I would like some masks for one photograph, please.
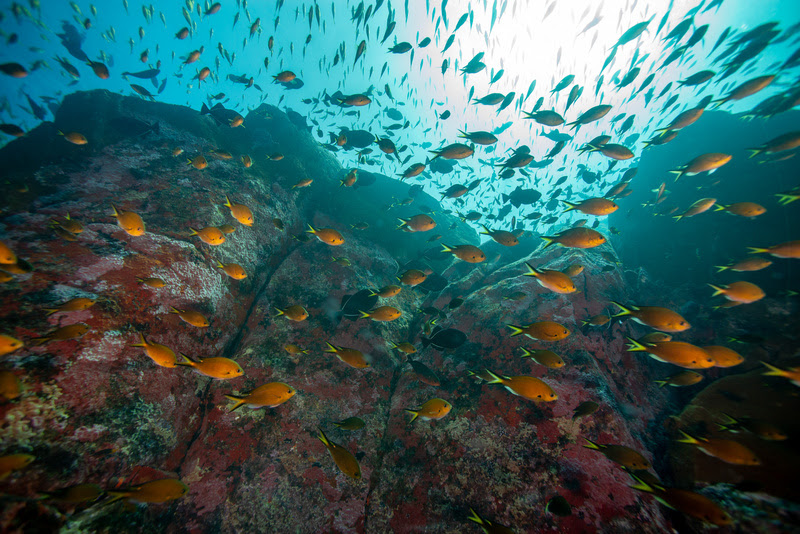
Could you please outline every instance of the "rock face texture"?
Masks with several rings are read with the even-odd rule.
[[[660,421],[671,406],[670,394],[651,382],[668,374],[663,365],[624,350],[624,335],[641,336],[648,331],[630,322],[589,328],[581,322],[603,312],[610,301],[658,299],[660,305],[679,307],[643,276],[622,273],[610,244],[586,253],[553,246],[544,250],[528,235],[515,250],[487,244],[488,262],[473,265],[430,251],[429,234],[440,233],[445,244],[479,243],[476,233],[441,211],[438,201],[422,193],[411,204],[386,206],[408,197],[408,185],[377,175],[373,184],[352,188],[339,187],[348,170],[315,143],[298,119],[266,105],[245,117],[245,129],[229,127],[189,109],[94,92],[68,96],[52,125],[46,124],[0,150],[12,187],[2,217],[2,239],[23,261],[11,281],[2,284],[1,332],[25,341],[25,347],[2,358],[1,366],[22,381],[22,395],[0,405],[0,452],[33,454],[36,460],[0,481],[3,531],[170,532],[479,532],[467,518],[471,507],[485,518],[527,532],[665,532],[674,520],[654,500],[630,488],[631,478],[603,454],[584,447],[584,437],[602,444],[623,444],[642,452],[662,475],[669,470]],[[178,478],[190,487],[184,498],[162,504],[67,503],[41,496],[78,483],[94,483],[109,491],[161,478]],[[390,285],[411,265],[429,270],[430,282],[376,302],[403,311],[399,319],[389,322],[341,316],[342,302],[358,291]],[[210,379],[185,366],[160,367],[139,348],[140,334],[196,361],[219,356],[235,360],[245,373],[230,380]],[[479,378],[485,367],[502,376],[529,375],[543,379],[559,398],[536,404]],[[224,396],[245,393],[269,382],[287,382],[297,393],[278,407],[229,411],[233,403]],[[575,263],[586,267],[574,280],[579,292],[557,296],[526,276],[525,261],[538,268],[562,270]],[[513,335],[507,324],[524,325],[543,320],[559,322],[572,332],[564,341],[544,342]],[[420,343],[431,321],[467,334],[462,346],[442,350]],[[318,437],[318,429],[360,461],[361,480],[344,476]],[[419,214],[421,203],[436,212],[437,229],[420,235],[396,230],[397,218]],[[394,344],[408,341],[418,349],[412,356],[437,373],[441,386],[424,384]],[[453,404],[443,419],[410,421],[409,412],[435,397]],[[129,236],[110,215],[112,205],[141,215],[147,233]],[[522,356],[521,348],[555,350],[566,364],[554,370]],[[371,366],[354,368],[327,351],[327,343],[363,352]],[[221,245],[208,245],[191,232],[228,225],[234,229]],[[309,226],[339,230],[346,242],[333,248],[305,232]],[[58,328],[79,323],[89,326],[80,338],[35,341]],[[89,309],[48,314],[46,310],[78,296],[97,300]],[[254,225],[241,225],[225,205],[225,196],[252,209]],[[67,214],[85,226],[80,235],[56,234],[51,220],[64,221]],[[545,512],[546,503],[558,494],[572,506],[568,517]],[[211,322],[206,328],[188,324],[172,309],[202,313]],[[302,305],[310,317],[298,322],[275,314],[291,305]],[[573,421],[573,410],[588,399],[601,405],[596,413]],[[82,131],[89,144],[75,147],[58,136],[55,132]],[[242,281],[228,277],[218,264],[237,263],[248,273]],[[332,424],[349,417],[361,417],[365,427],[347,431]],[[203,170],[186,163],[202,153],[209,163]],[[164,287],[152,287],[137,280],[159,277]],[[289,343],[308,352],[288,353]],[[465,299],[460,306],[448,306],[456,296]],[[310,187],[292,187],[311,178]],[[239,158],[252,157],[249,169]]]

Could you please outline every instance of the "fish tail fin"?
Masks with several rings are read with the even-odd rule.
[[[324,352],[329,353],[336,353],[339,351],[338,350],[334,345],[329,342],[326,341],[326,346],[327,344],[328,349],[325,349]]]
[[[204,102],[201,107],[200,114],[202,115],[209,114],[211,110],[208,107]]]
[[[316,230],[311,225],[307,223],[307,224],[309,228],[306,232],[314,234],[316,233]]]
[[[630,352],[646,351],[647,349],[643,344],[634,339],[630,337],[625,337],[629,342],[627,349]]]
[[[111,204],[112,210],[112,214],[111,216],[117,217],[119,216],[119,212],[114,204],[113,203]]]
[[[411,423],[418,417],[419,413],[420,412],[408,409],[405,409],[406,412],[412,414],[412,417],[410,421],[409,420],[409,424]]]
[[[680,432],[683,436],[683,438],[677,440],[678,442],[683,443],[693,444],[695,445],[700,443],[701,442],[697,439],[691,436],[682,430],[680,430]]]
[[[630,488],[647,493],[653,493],[657,490],[646,482],[637,476],[630,472],[627,473],[636,481],[636,484],[629,486]]]
[[[488,369],[485,369],[486,373],[488,373],[492,378],[491,380],[487,381],[487,384],[494,384],[503,383],[504,379],[500,376],[496,374]]]
[[[555,243],[555,238],[553,237],[545,236],[541,236],[541,238],[545,241],[546,245],[542,248],[545,249],[551,246]]]
[[[631,315],[631,310],[627,308],[615,301],[610,301],[610,303],[618,307],[621,311],[614,315],[611,316],[613,317],[618,317],[627,315]]]
[[[723,211],[727,209],[729,207],[722,204],[718,203],[715,206],[715,211]]]
[[[360,318],[369,318],[371,314],[362,310],[359,310],[360,316]]]
[[[662,388],[666,386],[668,384],[668,380],[655,380],[653,381],[656,385],[657,383],[661,389]]]
[[[584,326],[588,325],[590,321],[588,320],[581,320],[582,326]]]
[[[470,508],[470,514],[467,518],[467,519],[476,523],[482,526],[489,526],[483,518],[472,508]]]
[[[183,361],[179,362],[176,361],[175,365],[193,367],[196,363],[183,353],[178,352],[180,353],[179,354],[183,359]]]
[[[600,445],[586,438],[582,438],[588,443],[582,446],[584,447],[593,450],[601,450],[602,448]]]
[[[769,250],[765,248],[749,247],[748,246],[749,252],[751,254],[764,253],[769,252]]]
[[[431,343],[431,339],[427,337],[423,336],[421,336],[421,343],[423,348],[426,348]]]
[[[232,204],[228,196],[229,195],[225,195],[225,201],[224,205],[227,207],[231,208],[232,206]]]
[[[235,403],[229,410],[229,412],[232,412],[236,410],[245,404],[246,404],[242,397],[231,395],[224,395],[227,399],[235,402]]]
[[[748,159],[755,157],[763,152],[764,150],[760,148],[756,148],[752,149],[746,149],[751,153]]]
[[[523,347],[521,347],[523,354],[521,357],[521,358],[532,357],[533,353],[525,348]]]
[[[460,129],[458,130],[459,134],[457,137],[462,138],[469,138],[468,134],[463,130]]]
[[[512,324],[507,324],[507,328],[508,326],[514,332],[510,335],[513,337],[521,334],[524,332],[524,329]]]
[[[453,250],[453,248],[448,246],[449,245],[443,244],[442,243],[443,248],[442,252],[452,252]]]
[[[277,315],[276,313],[275,317],[278,317],[285,314],[284,311],[276,307],[275,310],[277,311]]]
[[[42,310],[47,312],[46,316],[48,316],[48,317],[53,314],[58,312],[59,310],[56,308],[45,308]]]
[[[716,269],[717,267],[717,273],[730,269],[730,267],[728,266],[715,266]]]
[[[719,425],[720,429],[725,430],[729,430],[731,425],[739,423],[735,418],[726,413],[722,412],[721,414],[724,418],[723,423]]]
[[[685,169],[675,169],[677,170],[672,170],[668,171],[669,173],[677,175],[676,176],[675,181],[676,181],[686,174]]]
[[[683,215],[679,215],[677,216],[673,216],[673,218],[674,218],[676,222],[680,220],[685,217]]]
[[[763,361],[760,362],[765,365],[768,369],[768,371],[762,374],[765,376],[786,376],[788,371],[783,370]]]
[[[318,438],[326,447],[330,447],[331,444],[327,437],[322,430],[318,428]]]
[[[132,347],[147,347],[148,345],[144,336],[141,332],[138,332],[138,333],[140,337],[140,342],[135,344],[129,345]]]
[[[524,274],[523,276],[529,276],[538,277],[540,273],[527,262],[525,262],[526,267],[528,268],[529,272]]]
[[[723,104],[727,101],[727,98],[723,98],[712,100],[710,104],[713,104],[713,108],[710,109],[717,109]]]
[[[398,218],[398,220],[402,223],[395,229],[401,229],[407,226],[408,220],[406,219]]]
[[[190,237],[192,236],[199,235],[198,231],[195,229],[191,227],[189,227],[191,234],[190,232]]]
[[[569,202],[565,200],[560,201],[562,202],[568,206],[568,208],[564,210],[564,213],[577,209],[577,205],[573,203]]]
[[[181,312],[182,311],[176,308],[171,306],[171,309],[169,313],[171,313],[180,314]]]
[[[717,296],[726,292],[723,288],[716,286],[712,284],[707,284],[715,290],[712,296]]]

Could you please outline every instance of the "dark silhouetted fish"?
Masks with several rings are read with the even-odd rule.
[[[351,320],[360,319],[362,310],[371,310],[379,300],[378,294],[373,294],[373,290],[367,289],[363,289],[352,295],[347,295],[343,296],[341,304],[341,310],[342,316]]]
[[[429,345],[439,350],[452,349],[456,349],[465,343],[467,339],[466,335],[462,332],[453,328],[443,329],[440,327],[436,327],[433,332],[430,338],[424,337],[424,335],[421,339],[423,347],[427,347]]]

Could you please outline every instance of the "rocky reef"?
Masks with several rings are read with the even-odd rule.
[[[602,454],[584,447],[584,437],[599,443],[623,444],[642,452],[662,476],[674,470],[682,485],[739,481],[709,476],[701,464],[676,466],[663,445],[672,435],[660,422],[673,410],[673,393],[652,383],[667,373],[665,366],[624,350],[624,335],[642,336],[647,330],[627,322],[592,328],[581,323],[605,310],[609,301],[656,300],[661,305],[679,308],[682,302],[642,274],[621,269],[611,245],[587,253],[556,247],[542,249],[534,236],[525,236],[517,249],[486,245],[488,262],[472,266],[431,250],[427,234],[440,233],[445,244],[478,243],[478,235],[423,192],[407,203],[409,184],[374,173],[353,189],[339,186],[348,171],[312,139],[301,118],[264,105],[246,115],[243,128],[233,128],[190,109],[96,91],[67,96],[56,117],[0,150],[0,161],[8,176],[2,218],[2,238],[24,262],[2,287],[1,332],[23,340],[27,346],[4,357],[1,365],[22,383],[22,394],[1,404],[0,452],[34,454],[35,461],[0,481],[1,529],[10,532],[75,531],[98,532],[479,532],[467,519],[471,507],[490,520],[529,532],[663,532],[686,521],[630,487],[632,478]],[[190,488],[183,498],[162,504],[69,503],[44,496],[60,488],[91,482],[111,491],[160,478],[178,478]],[[403,311],[399,320],[387,322],[341,317],[342,299],[358,291],[393,284],[408,265],[424,268],[444,283],[406,287],[397,296],[380,300]],[[184,367],[159,367],[137,346],[141,336],[193,358],[231,357],[244,369],[244,376],[224,381],[201,376]],[[530,375],[544,379],[559,396],[556,402],[536,404],[469,374],[485,368],[506,375]],[[292,385],[297,395],[278,407],[230,412],[229,396],[275,381]],[[586,267],[574,280],[580,291],[566,296],[550,293],[526,276],[525,260],[538,268]],[[440,310],[437,324],[466,333],[467,342],[454,349],[421,348],[420,339],[433,307]],[[553,320],[572,330],[568,338],[550,344],[511,336],[506,323],[523,324]],[[357,458],[363,475],[357,482],[340,473],[317,435],[318,427]],[[438,374],[440,387],[424,384],[390,342],[415,344],[417,358]],[[434,214],[436,231],[418,235],[397,230],[397,218],[419,214],[421,205]],[[453,404],[443,419],[410,421],[407,411],[436,396]],[[147,233],[130,237],[110,217],[111,205],[140,214]],[[566,363],[554,370],[521,357],[520,347],[554,349]],[[354,369],[326,351],[326,343],[362,350],[372,365]],[[233,226],[220,246],[211,246],[191,235],[194,228]],[[304,232],[310,226],[340,230],[346,244],[333,248]],[[89,328],[80,338],[36,340],[60,327],[80,323]],[[255,224],[240,225],[225,205],[225,196],[252,209]],[[97,300],[89,309],[51,313],[45,311],[78,296]],[[205,329],[184,322],[172,309],[198,311],[211,321]],[[299,303],[309,312],[307,321],[292,321],[274,311]],[[572,507],[569,516],[545,512],[546,503],[558,494]],[[575,407],[590,399],[601,406],[593,415],[573,420]],[[67,215],[85,226],[77,236],[56,231]],[[248,276],[240,281],[226,275],[217,262],[242,265]],[[356,416],[367,424],[350,432],[331,423]],[[83,132],[89,143],[73,146],[56,133]],[[186,161],[204,153],[209,165],[200,171]],[[154,288],[138,280],[153,277],[165,282]],[[683,427],[698,420],[688,408]],[[464,299],[460,307],[447,307],[456,296]],[[287,343],[308,351],[288,353]],[[766,521],[760,531],[779,527]],[[295,185],[312,178],[309,188]]]

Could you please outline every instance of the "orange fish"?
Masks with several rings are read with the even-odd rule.
[[[310,351],[303,349],[296,345],[292,344],[288,344],[284,346],[284,350],[285,350],[290,354],[306,354]]]
[[[74,298],[69,301],[54,308],[44,308],[48,316],[58,312],[82,311],[89,308],[95,304],[96,300],[80,297]]]
[[[371,296],[379,295],[381,298],[390,298],[396,296],[402,290],[402,286],[392,285],[387,285],[382,288],[376,292],[373,292],[369,295]]]
[[[243,375],[245,373],[236,361],[222,357],[213,357],[199,360],[195,362],[182,353],[179,354],[183,357],[183,362],[175,362],[179,366],[185,366],[193,368],[199,374],[212,378],[223,380],[233,379]]]
[[[579,264],[572,264],[562,272],[571,278],[580,275],[584,270],[584,266]]]
[[[669,386],[678,387],[688,386],[696,384],[703,380],[703,375],[693,371],[686,370],[661,380],[655,380],[654,382],[659,385],[659,387]]]
[[[652,495],[664,505],[707,523],[718,526],[727,526],[733,523],[732,518],[721,508],[711,500],[702,495],[686,490],[665,487],[660,485],[647,483],[635,475],[630,475],[638,482],[632,488]]]
[[[757,456],[745,446],[735,441],[731,440],[714,438],[695,438],[683,431],[680,431],[684,438],[677,440],[678,442],[690,444],[694,445],[705,454],[719,459],[727,463],[737,465],[756,466],[762,464]]]
[[[130,487],[108,492],[111,498],[108,503],[123,499],[130,502],[139,503],[155,504],[167,502],[181,498],[188,492],[188,486],[179,480],[175,479],[161,479]]]
[[[487,382],[489,384],[501,384],[509,391],[514,394],[533,401],[538,404],[540,402],[551,402],[557,400],[557,395],[547,383],[535,377],[529,376],[500,376],[488,370],[485,370],[492,379]]]
[[[299,305],[292,305],[282,310],[278,308],[275,308],[278,313],[277,313],[276,317],[281,316],[285,316],[287,319],[298,322],[306,320],[309,316],[308,312],[303,306]]]
[[[336,346],[328,342],[325,343],[329,348],[323,352],[334,353],[343,362],[355,368],[365,368],[370,367],[370,364],[361,352],[355,349]]]
[[[565,201],[561,201],[569,207],[563,212],[565,213],[574,210],[576,210],[588,215],[601,216],[606,216],[616,211],[619,207],[617,204],[605,198],[591,198],[576,204]]]
[[[774,262],[762,257],[752,257],[737,262],[727,266],[715,266],[719,270],[716,272],[721,272],[726,270],[730,270],[738,272],[752,272],[761,270],[770,266]]]
[[[352,187],[356,183],[357,179],[357,170],[355,169],[350,170],[345,177],[345,178],[340,181],[340,186],[348,187]]]
[[[118,210],[112,203],[112,216],[116,217],[118,226],[131,236],[142,236],[145,232],[145,226],[140,216],[133,212]]]
[[[20,381],[14,373],[10,371],[0,371],[0,398],[4,399],[8,401],[18,398],[22,393]]]
[[[191,227],[188,228],[191,230],[190,236],[197,236],[204,242],[213,246],[218,246],[225,242],[226,238],[222,231],[218,228],[214,227],[206,227],[198,231]]]
[[[81,222],[71,218],[69,214],[67,214],[63,221],[55,220],[54,218],[53,222],[68,232],[76,235],[82,233],[84,230],[83,224]]]
[[[17,471],[22,469],[31,463],[35,458],[35,456],[27,454],[14,454],[10,455],[0,456],[0,481],[1,481],[8,477],[13,471]]]
[[[187,164],[192,166],[198,170],[203,170],[208,166],[208,162],[204,156],[201,154],[192,159],[189,159]]]
[[[229,410],[231,412],[244,405],[254,409],[265,407],[273,408],[289,400],[296,392],[292,387],[284,383],[278,382],[273,382],[258,387],[248,393],[239,396],[233,395],[225,395],[226,398],[236,402]]]
[[[225,201],[225,206],[230,208],[231,214],[237,221],[246,226],[252,226],[254,221],[252,212],[248,207],[242,204],[233,204],[226,194]]]
[[[436,221],[426,214],[418,214],[406,219],[400,218],[398,219],[401,223],[398,229],[402,229],[409,232],[426,232],[431,230],[436,227]]]
[[[247,274],[243,267],[237,264],[233,263],[222,264],[221,262],[217,261],[217,267],[221,269],[230,277],[236,280],[241,280],[247,277]]]
[[[800,258],[800,240],[787,242],[767,248],[758,248],[750,247],[750,253],[766,253],[779,258],[791,258],[795,259]]]
[[[399,281],[405,285],[414,286],[418,285],[425,281],[427,275],[423,272],[419,270],[415,269],[410,269],[397,278]]]
[[[714,366],[714,359],[702,348],[683,342],[671,341],[653,342],[642,344],[631,338],[627,338],[630,343],[627,350],[635,352],[640,351],[648,353],[651,357],[659,361],[667,363],[671,363],[687,369],[696,369],[709,368]]]
[[[639,323],[661,331],[673,333],[685,331],[692,326],[681,315],[664,307],[646,306],[639,307],[633,306],[625,307],[614,301],[610,302],[618,307],[622,310],[612,317],[630,316],[635,321]]]
[[[721,204],[717,204],[716,211],[726,211],[729,213],[743,217],[752,218],[759,216],[767,211],[764,207],[756,203],[750,202],[739,202],[726,206]]]
[[[603,326],[609,323],[612,318],[607,315],[603,314],[599,314],[590,318],[589,320],[583,320],[582,323],[583,326],[589,325],[590,326]]]
[[[241,158],[242,163],[245,168],[250,168],[252,165],[252,158],[248,155],[242,155]]]
[[[40,345],[50,341],[59,341],[75,339],[79,338],[89,331],[90,327],[82,322],[58,328],[43,336],[33,339]]]
[[[484,230],[480,233],[484,235],[488,235],[496,242],[504,246],[511,247],[519,244],[519,239],[515,234],[504,230],[492,230],[484,225],[481,225]]]
[[[373,320],[381,322],[390,322],[399,318],[402,314],[401,310],[398,309],[391,306],[382,306],[375,308],[369,312],[360,311],[362,318],[370,318]]]
[[[308,178],[310,179],[304,179],[299,181],[292,186],[292,189],[309,187],[313,182],[313,179]],[[275,158],[271,158],[269,159],[273,159]]]
[[[208,319],[199,312],[190,310],[181,310],[171,306],[171,312],[176,314],[185,322],[193,326],[200,328],[204,328],[208,327],[210,323]]]
[[[696,174],[704,172],[713,171],[727,164],[732,158],[730,154],[716,153],[707,153],[699,156],[693,159],[685,165],[681,166],[674,170],[668,171],[676,175],[676,181],[683,176],[689,174]]]
[[[413,415],[409,423],[410,423],[419,418],[429,420],[434,420],[443,418],[451,411],[452,405],[443,399],[435,398],[426,402],[419,408],[415,410],[409,409],[405,409],[405,411]]]
[[[347,476],[356,480],[361,480],[361,470],[357,459],[348,451],[343,447],[329,440],[322,430],[319,430],[318,437],[324,444],[340,471]]]
[[[156,288],[160,288],[165,287],[166,283],[162,279],[158,278],[141,278],[137,277],[136,280],[141,283],[150,287]]]
[[[570,335],[570,330],[558,323],[550,321],[540,321],[524,326],[517,326],[510,324],[506,325],[513,330],[512,337],[518,335],[523,334],[532,339],[547,341],[556,341],[564,339]]]
[[[151,343],[147,341],[143,334],[139,333],[140,339],[140,343],[131,345],[131,347],[139,347],[144,348],[145,354],[153,360],[153,362],[162,367],[171,368],[175,368],[177,359],[174,352],[166,346],[155,343]]]
[[[329,228],[314,229],[309,223],[309,230],[306,231],[316,236],[318,240],[331,246],[341,246],[345,241],[342,235],[336,230]]]
[[[4,334],[0,334],[0,356],[4,356],[13,352],[19,349],[24,346],[23,342],[13,337]]]
[[[763,298],[765,294],[761,288],[749,282],[743,281],[737,281],[725,286],[717,286],[709,284],[715,291],[712,296],[724,295],[726,299],[744,304],[755,302]]]
[[[525,264],[528,268],[529,272],[523,275],[535,277],[539,285],[556,293],[563,294],[567,294],[575,292],[576,288],[573,282],[569,276],[559,271],[546,269],[540,270],[533,268],[527,261]]]
[[[584,447],[590,449],[600,451],[609,459],[619,464],[628,469],[636,471],[649,469],[652,467],[650,462],[639,452],[626,446],[610,444],[608,445],[601,445],[585,438],[584,439],[587,443]]]
[[[0,241],[0,264],[7,265],[17,264],[17,257],[13,251],[4,242]]]
[[[530,351],[522,347],[523,354],[522,358],[529,358],[546,367],[555,369],[563,367],[565,364],[562,358],[552,351],[546,350],[536,350]]]
[[[691,217],[705,212],[709,210],[716,202],[716,198],[703,198],[694,202],[683,214],[673,217],[677,222],[683,218]]]
[[[237,114],[236,116],[229,120],[229,124],[231,128],[233,128],[238,127],[243,125],[244,117],[241,117],[243,116]]]
[[[486,255],[481,249],[473,245],[466,244],[453,247],[443,244],[443,252],[453,253],[458,258],[468,263],[480,263],[486,260]]]
[[[393,349],[397,349],[404,353],[409,354],[413,354],[417,352],[415,347],[411,343],[405,342],[396,343],[390,341],[390,344]]]
[[[744,362],[744,358],[739,354],[731,349],[723,346],[704,346],[703,348],[711,357],[714,361],[714,367],[726,368],[736,366]]]
[[[236,228],[233,226],[229,224],[225,224],[218,227],[218,229],[224,234],[230,234],[235,232]]]
[[[64,133],[58,130],[58,135],[62,136],[69,142],[76,145],[86,145],[88,142],[87,138],[83,135],[77,132]]]
[[[596,231],[590,228],[578,227],[563,231],[554,236],[545,236],[541,237],[546,241],[545,249],[553,244],[559,244],[565,247],[587,249],[599,246],[606,242],[606,238]]]

